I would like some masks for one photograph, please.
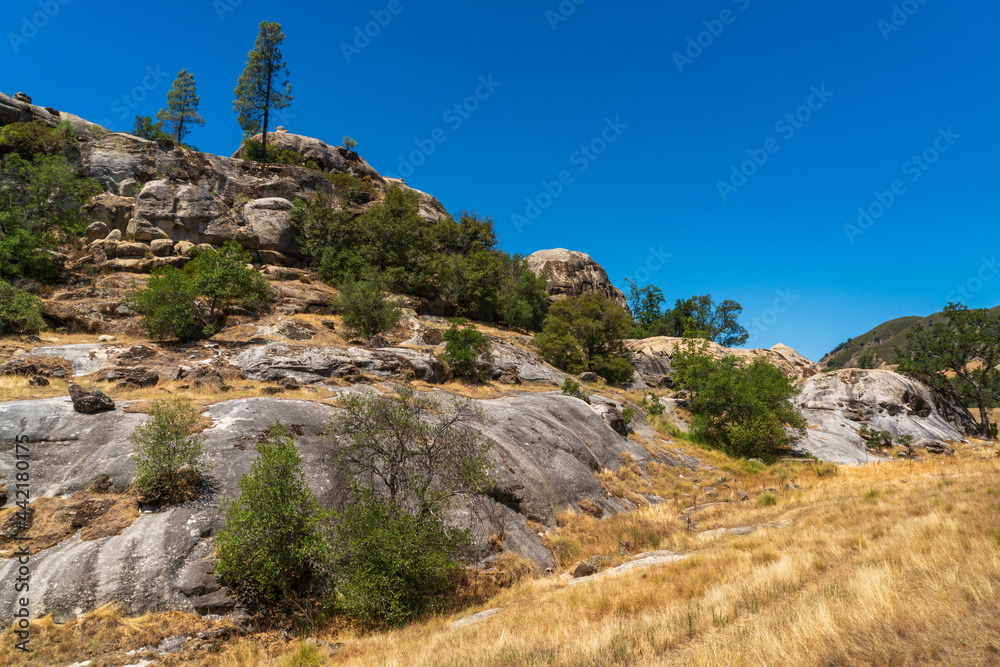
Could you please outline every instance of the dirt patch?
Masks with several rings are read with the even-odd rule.
[[[40,497],[29,505],[27,529],[17,515],[19,508],[13,504],[0,511],[0,558],[11,558],[19,547],[30,544],[33,553],[55,545],[79,532],[82,542],[117,535],[130,525],[139,515],[136,492],[130,489],[122,492],[101,492],[89,489],[65,498]]]

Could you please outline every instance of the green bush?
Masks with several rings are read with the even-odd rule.
[[[399,303],[386,297],[375,283],[370,281],[350,282],[342,283],[338,288],[340,292],[330,303],[330,307],[342,314],[344,329],[348,337],[360,337],[365,340],[392,329],[397,325],[402,314]]]
[[[499,311],[500,319],[506,327],[526,331],[541,331],[549,305],[549,298],[545,289],[547,281],[535,275],[522,261],[516,258],[512,260],[516,265],[513,271],[514,278],[506,281],[501,287],[499,298]]]
[[[759,497],[757,502],[758,506],[763,507],[775,506],[778,502],[778,499],[776,495],[772,493],[764,493]]]
[[[268,143],[266,159],[263,153],[263,149],[262,142],[252,139],[246,139],[240,153],[240,159],[269,163],[304,166],[304,160],[301,154],[292,149],[282,149]]]
[[[151,406],[151,417],[134,429],[132,436],[134,458],[136,469],[134,483],[148,499],[176,502],[183,497],[184,485],[195,486],[199,481],[205,465],[198,463],[204,449],[202,440],[192,434],[200,416],[188,401],[176,400],[155,400]]]
[[[443,609],[449,593],[455,590],[455,581],[462,568],[461,560],[467,552],[469,538],[466,533],[447,529],[442,523],[415,516],[365,491],[346,510],[338,514],[335,532],[335,564],[338,607],[344,614],[367,623],[402,624],[424,614]]]
[[[561,388],[561,394],[574,397],[589,403],[589,398],[585,392],[583,392],[581,383],[576,381],[569,377],[566,377]]]
[[[145,288],[133,288],[128,297],[128,306],[142,317],[141,325],[152,339],[176,338],[181,341],[187,341],[198,337],[200,324],[202,320],[196,300],[197,294],[193,284],[180,270],[172,266],[165,266],[152,272]]]
[[[251,468],[238,482],[240,493],[236,499],[225,499],[220,507],[226,523],[216,537],[217,571],[244,603],[254,606],[270,604],[290,594],[309,594],[323,591],[329,576],[329,539],[323,528],[331,515],[322,509],[316,496],[310,489],[301,470],[301,460],[291,430],[276,420],[256,446],[258,455]]]
[[[620,385],[629,380],[634,372],[634,367],[628,358],[628,352],[622,341],[632,327],[632,319],[625,310],[597,291],[582,296],[566,298],[551,305],[544,328],[535,338],[535,343],[545,360],[558,368],[574,374],[589,370],[599,374],[606,378],[610,384]]]
[[[150,116],[140,116],[136,115],[134,124],[132,134],[141,138],[153,141],[160,140],[172,140],[171,136],[163,131],[162,121],[158,121],[154,122]]]
[[[773,454],[793,440],[785,425],[804,434],[805,421],[789,401],[799,390],[775,367],[759,358],[748,364],[736,356],[714,359],[705,353],[689,349],[676,351],[671,360],[677,384],[693,394],[690,404],[692,429],[695,435],[726,450],[733,455],[747,458]]]
[[[489,362],[493,359],[489,343],[485,336],[478,332],[472,324],[459,328],[461,324],[466,324],[465,320],[459,318],[451,321],[452,325],[443,335],[443,339],[446,343],[445,350],[443,357],[456,377],[480,381],[488,380],[490,376]]]
[[[335,187],[335,194],[341,202],[357,204],[364,203],[371,200],[377,193],[371,181],[356,177],[348,173],[338,172],[329,172],[325,174],[328,179]]]
[[[646,392],[643,396],[643,407],[647,410],[650,415],[661,415],[665,412],[666,406],[664,406],[659,397],[651,392]]]
[[[12,286],[0,279],[0,336],[32,334],[36,334],[45,327],[42,315],[43,302],[38,298]]]
[[[128,297],[130,307],[142,316],[142,325],[153,339],[173,337],[183,341],[216,334],[223,327],[226,308],[237,306],[252,310],[258,309],[270,302],[273,297],[267,279],[248,266],[249,254],[235,242],[227,242],[221,250],[203,250],[181,271],[171,265],[152,271],[146,289],[133,288]],[[199,297],[204,301],[204,308],[199,307]]]
[[[60,122],[56,128],[52,128],[40,121],[10,123],[0,129],[0,155],[8,153],[15,153],[25,159],[31,159],[37,155],[65,155],[78,144],[73,125],[68,121]]]
[[[857,360],[857,367],[860,369],[874,369],[879,366],[879,362],[875,352],[871,349],[862,350],[858,355]]]
[[[378,395],[349,395],[342,398],[342,409],[329,423],[331,465],[336,474],[352,484],[353,504],[338,517],[336,548],[337,589],[345,612],[363,620],[398,624],[440,606],[443,594],[455,588],[453,576],[469,553],[469,535],[448,527],[443,520],[456,495],[488,492],[495,486],[488,454],[489,444],[474,426],[484,420],[484,413],[470,402],[460,400],[443,404],[405,387],[399,387],[395,398]]]

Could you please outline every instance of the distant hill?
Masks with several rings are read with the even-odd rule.
[[[894,347],[905,345],[907,335],[916,324],[927,325],[941,317],[943,313],[939,312],[926,317],[910,316],[890,320],[857,337],[852,338],[838,346],[824,356],[819,362],[819,366],[842,368],[856,365],[858,354],[863,350],[872,349],[880,362],[890,364],[895,363]],[[990,310],[993,315],[1000,315],[1000,305]]]

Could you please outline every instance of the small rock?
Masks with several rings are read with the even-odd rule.
[[[109,228],[106,223],[97,220],[88,226],[85,233],[86,239],[88,244],[98,240],[104,240],[110,232]]]
[[[114,342],[116,339],[116,337],[112,335],[103,335],[99,336],[98,341],[103,343],[106,342]]]
[[[112,399],[99,390],[88,393],[85,389],[74,383],[69,383],[69,391],[75,410],[80,413],[89,414],[109,410],[114,410],[115,404]]]
[[[580,578],[590,576],[597,572],[597,568],[592,564],[587,561],[581,561],[577,565],[572,574],[573,578]]]
[[[335,321],[331,320],[323,320],[322,325],[331,331],[336,330],[336,325]]]
[[[50,384],[49,380],[39,375],[33,375],[29,381],[29,385],[34,386],[42,387],[47,386]]]
[[[22,92],[16,92],[13,96],[14,100],[28,104],[32,104],[32,98],[26,94]]]
[[[155,239],[150,242],[153,255],[159,257],[165,257],[171,255],[174,249],[174,242],[170,239]]]
[[[738,497],[740,501],[744,501],[748,500],[749,497],[747,492],[741,489],[736,489],[736,492]]]
[[[267,386],[261,389],[261,393],[268,395],[274,395],[282,393],[285,391],[285,387],[275,386]]]
[[[588,371],[580,374],[579,377],[580,380],[586,382],[597,382],[598,378],[597,374],[593,372]]]

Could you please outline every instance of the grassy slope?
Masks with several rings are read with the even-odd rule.
[[[910,332],[915,324],[926,325],[940,317],[941,313],[936,313],[926,317],[911,316],[894,319],[881,324],[866,333],[851,339],[826,355],[819,361],[820,365],[827,367],[848,367],[856,364],[858,352],[868,348],[873,350],[881,361],[887,363],[895,363],[894,347],[898,346],[902,347],[906,341],[906,334]],[[991,314],[1000,315],[1000,306],[991,309]]]

